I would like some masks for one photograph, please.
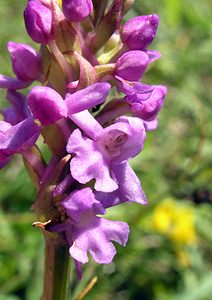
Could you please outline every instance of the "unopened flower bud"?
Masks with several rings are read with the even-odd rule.
[[[27,96],[28,104],[32,113],[34,117],[40,121],[43,126],[51,124],[64,117],[67,117],[67,109],[65,103],[60,95],[54,90],[48,87],[47,87],[38,86],[33,88]]]
[[[48,44],[49,41],[53,39],[53,28],[52,13],[51,9],[43,4],[42,1],[38,0],[29,0],[26,8],[24,12],[25,25],[28,33],[32,39],[33,40],[38,43],[44,44]]]
[[[123,26],[121,33],[121,38],[123,43],[127,45],[129,49],[136,50],[141,50],[145,49],[150,45],[154,38],[158,27],[159,21],[158,15],[152,15],[138,16],[131,19]]]
[[[11,57],[13,70],[17,77],[21,80],[25,81],[29,81],[38,79],[41,73],[41,63],[39,54],[31,47],[25,44],[21,44],[13,42],[9,42],[7,45],[7,48],[9,52]]]
[[[117,60],[116,65],[116,75],[117,75],[126,80],[133,81],[141,80],[140,79],[141,77],[144,73],[149,63],[149,58],[147,54],[145,52],[141,51],[128,51],[128,52],[124,54]]]
[[[62,6],[65,17],[72,22],[79,22],[81,21],[88,16],[89,16],[93,9],[93,5],[91,0],[63,0],[62,2]]]

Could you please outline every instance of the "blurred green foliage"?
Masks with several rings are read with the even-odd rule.
[[[136,0],[133,10],[128,13],[127,18],[140,14],[158,13],[161,20],[157,37],[151,47],[162,53],[162,59],[154,63],[144,77],[143,82],[153,84],[167,84],[169,92],[164,109],[160,112],[159,127],[155,132],[149,132],[144,150],[132,163],[141,180],[149,200],[148,207],[141,207],[136,204],[126,204],[109,210],[109,217],[128,222],[131,227],[130,239],[126,248],[117,247],[118,253],[113,264],[106,266],[96,266],[92,261],[85,267],[83,280],[78,284],[72,267],[71,300],[75,298],[96,274],[99,280],[85,299],[111,300],[115,298],[119,300],[171,300],[210,300],[212,293],[212,242],[211,220],[212,214],[212,189],[210,184],[212,180],[212,122],[211,102],[212,90],[212,4],[210,0],[199,1],[161,0]],[[15,159],[11,165],[0,172],[0,300],[38,300],[42,287],[43,243],[40,232],[31,227],[34,217],[31,207],[36,193],[30,182],[19,157]],[[27,1],[1,0],[0,21],[0,51],[1,73],[11,75],[10,57],[6,51],[6,44],[8,40],[33,44],[25,32],[22,13]],[[168,197],[175,207],[185,207],[185,212],[171,224],[167,210],[162,205]],[[179,225],[179,237],[186,236],[185,228],[194,227],[195,241],[191,243],[185,238],[183,242],[172,238],[173,223]],[[0,91],[1,105],[5,105],[4,92]],[[158,219],[164,230],[157,226],[153,226]],[[161,216],[157,214],[159,207]]]

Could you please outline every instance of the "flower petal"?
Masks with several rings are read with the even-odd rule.
[[[135,81],[140,80],[141,77],[144,73],[150,61],[148,55],[143,51],[129,51],[125,53],[117,60],[116,65],[116,75],[126,80]]]
[[[113,165],[116,165],[124,162],[135,156],[142,150],[146,136],[145,129],[143,123],[143,121],[138,118],[131,117],[127,117],[123,116],[118,119],[115,123],[107,127],[99,134],[98,139],[99,143],[100,143],[109,150],[114,151],[115,155],[111,154],[110,160]],[[122,136],[124,136],[124,140],[121,139]]]
[[[74,223],[79,223],[80,221],[81,216],[87,212],[90,211],[94,212],[96,214],[104,214],[105,212],[104,208],[100,202],[96,200],[94,195],[91,189],[89,188],[85,188],[81,190],[76,190],[73,192],[61,202],[61,203],[65,209],[67,214],[71,219]],[[83,221],[83,217],[81,221],[82,223]]]
[[[82,226],[78,226],[74,227],[72,234],[73,234],[73,244],[69,250],[71,256],[78,261],[82,263],[88,262],[88,258],[87,253],[89,252],[95,261],[100,264],[107,264],[111,263],[117,251],[111,241],[115,241],[124,246],[125,246],[128,239],[129,227],[127,223],[117,221],[113,221],[93,216],[90,220],[89,224],[86,224],[86,227]]]
[[[140,181],[131,167],[128,163],[124,163],[122,164],[114,167],[113,170],[119,185],[119,188],[115,191],[111,193],[105,193],[96,191],[94,194],[95,194],[96,199],[100,201],[105,208],[111,207],[125,202],[136,202],[143,205],[147,204],[147,200],[144,192],[141,186],[141,185]]]
[[[59,93],[58,93],[53,89],[49,87],[39,86],[33,88],[30,92],[27,97],[27,99],[30,109],[32,113],[36,119],[39,119],[43,126],[44,125],[48,125],[54,123],[60,119],[64,117],[67,117],[67,108],[62,98]]]
[[[34,120],[35,119],[31,117],[21,122],[16,125],[10,127],[5,133],[0,135],[0,154],[7,156],[26,150],[32,147],[35,143],[40,133],[40,127],[35,124]]]
[[[103,129],[103,128],[98,122],[87,109],[83,111],[70,115],[69,116],[70,119],[91,138],[94,140],[95,140],[97,136]]]
[[[84,184],[88,182],[93,179],[97,180],[94,186],[96,190],[105,191],[105,192],[112,191],[118,188],[116,182],[111,178],[109,168],[109,164],[104,158],[99,150],[96,146],[95,142],[88,138],[83,137],[79,129],[76,129],[71,135],[68,142],[67,147],[67,152],[75,154],[71,161],[70,165],[72,176],[79,182]]]
[[[106,83],[97,83],[76,92],[72,94],[67,94],[65,98],[65,102],[67,106],[68,110],[68,116],[72,114],[74,114],[84,110],[89,109],[96,105],[103,103],[108,95],[108,94],[110,90],[111,86],[110,84],[105,82]]]
[[[32,83],[32,81],[23,81],[19,79],[6,76],[7,75],[1,75],[0,73],[0,88],[10,89],[15,90],[23,89],[31,85]]]

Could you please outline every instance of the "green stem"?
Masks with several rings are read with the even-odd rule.
[[[43,292],[41,300],[69,300],[69,294],[70,258],[68,248],[62,241],[58,234],[56,237],[47,232],[44,232],[45,242],[45,260],[44,281]]]

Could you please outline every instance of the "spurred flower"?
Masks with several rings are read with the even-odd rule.
[[[45,87],[39,86],[33,88],[30,92],[27,97],[28,104],[35,118],[39,119],[42,125],[47,125],[51,124],[64,117],[70,117],[74,114],[91,108],[96,105],[100,104],[104,102],[110,90],[110,84],[105,82],[106,83],[97,83],[90,86],[84,89],[78,91],[72,94],[67,93],[65,97],[65,102],[63,99],[56,91],[49,87]]]

